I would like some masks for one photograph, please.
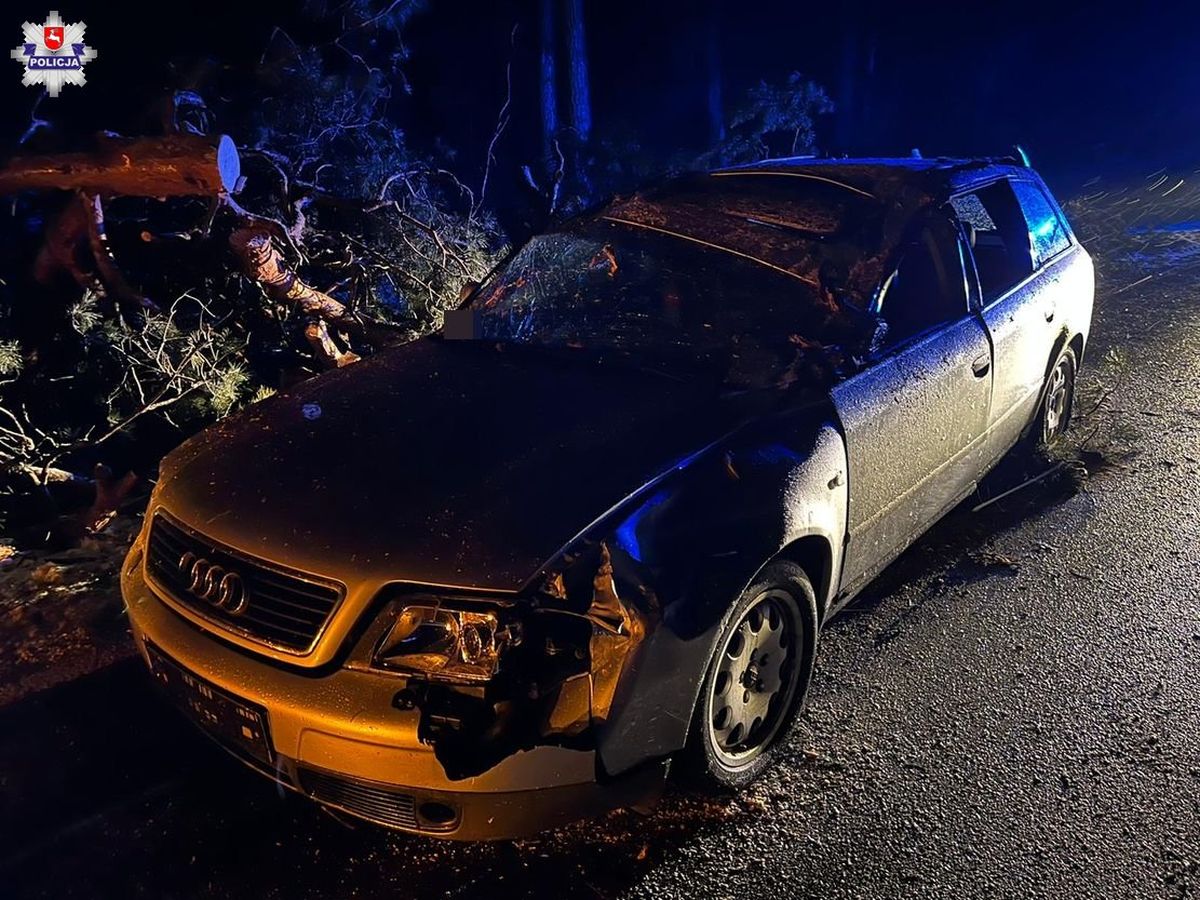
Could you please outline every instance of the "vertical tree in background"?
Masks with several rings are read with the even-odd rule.
[[[857,94],[857,114],[855,130],[855,136],[860,145],[873,143],[877,141],[879,133],[879,124],[874,109],[875,100],[879,84],[876,73],[876,63],[879,35],[875,28],[870,28],[865,36],[864,52],[864,67]]]
[[[842,32],[835,121],[834,142],[838,152],[854,152],[873,142],[878,125],[870,111],[876,90],[875,63],[878,34],[871,22],[872,16],[864,14],[864,4],[851,0],[847,0],[842,11],[841,28]]]
[[[549,157],[553,151],[553,143],[557,137],[558,124],[555,17],[554,10],[555,0],[540,0],[539,7],[540,31],[540,100],[544,156]]]
[[[837,109],[835,117],[835,141],[838,151],[847,152],[856,145],[856,132],[857,92],[860,63],[860,29],[858,17],[854,15],[846,15],[843,21],[842,45],[837,97]]]
[[[720,48],[720,0],[709,0],[706,32],[706,78],[707,82],[706,107],[709,126],[709,146],[715,146],[725,139],[725,127],[722,90],[723,82]]]
[[[588,61],[584,20],[583,0],[566,0],[566,21],[569,68],[570,108],[570,123],[580,143],[585,144],[590,138],[592,121]]]

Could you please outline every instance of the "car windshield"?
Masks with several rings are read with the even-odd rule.
[[[645,210],[612,205],[602,214],[531,240],[482,286],[471,304],[480,314],[483,340],[620,352],[661,367],[685,361],[717,369],[732,383],[751,385],[770,383],[795,362],[797,348],[830,341],[841,308],[835,297],[849,267],[862,253],[861,243],[844,231],[834,213],[810,216],[804,229],[744,215],[708,217],[705,232],[683,217],[683,224],[651,225]]]

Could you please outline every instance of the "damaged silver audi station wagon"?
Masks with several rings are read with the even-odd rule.
[[[782,160],[677,178],[608,204],[529,241],[448,317],[445,332],[315,379],[218,424],[170,454],[122,576],[134,636],[155,678],[198,724],[243,761],[329,808],[410,832],[466,839],[528,834],[581,816],[653,800],[672,764],[721,787],[744,786],[764,769],[806,695],[822,624],[942,515],[974,491],[979,479],[1019,441],[1052,442],[1069,426],[1076,372],[1085,355],[1093,298],[1093,265],[1042,180],[1019,160]]]

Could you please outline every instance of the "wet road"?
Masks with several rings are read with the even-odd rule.
[[[202,741],[154,696],[137,662],[124,663],[0,709],[0,895],[7,897],[447,897],[544,896],[719,897],[1032,896],[1181,898],[1200,895],[1200,367],[1200,305],[1195,298],[1196,273],[1181,269],[1128,288],[1112,273],[1101,289],[1089,379],[1093,397],[1116,385],[1103,407],[1078,426],[1091,475],[1077,492],[1051,478],[977,514],[966,505],[941,523],[824,635],[810,703],[779,764],[749,794],[727,801],[672,792],[649,818],[626,812],[521,844],[447,845],[346,826],[262,780]],[[1100,361],[1109,347],[1123,347],[1131,364],[1122,379]],[[994,494],[1023,476],[1009,473],[986,488]]]

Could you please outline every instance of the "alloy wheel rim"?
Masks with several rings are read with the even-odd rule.
[[[774,589],[762,593],[746,611],[726,642],[718,658],[717,670],[707,702],[707,717],[711,747],[723,763],[732,768],[747,765],[773,740],[783,722],[796,686],[800,657],[797,641],[799,618],[794,598],[784,590]]]
[[[1069,411],[1069,397],[1067,367],[1067,360],[1062,360],[1055,368],[1051,376],[1047,389],[1043,422],[1043,438],[1045,443],[1050,443],[1059,437],[1064,431]]]

